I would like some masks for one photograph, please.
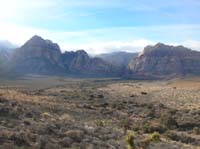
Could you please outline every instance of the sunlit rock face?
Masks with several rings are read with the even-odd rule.
[[[149,46],[145,47],[143,52],[139,54],[139,56],[134,60],[130,62],[128,67],[132,72],[140,74],[146,74],[165,75],[169,75],[173,74],[175,75],[196,74],[200,74],[200,52],[194,51],[191,50],[182,46],[171,46],[165,45],[161,43],[159,43],[154,46]]]

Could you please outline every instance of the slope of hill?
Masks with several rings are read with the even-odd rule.
[[[200,52],[194,51],[191,50],[182,46],[175,46],[177,47],[165,45],[161,43],[159,43],[154,46],[149,46],[145,47],[143,52],[135,59],[130,62],[128,66],[129,69],[133,72],[137,74],[142,74],[149,75],[147,74],[156,75],[161,75],[159,76],[166,75],[183,75],[190,74],[199,75],[200,73]]]
[[[0,40],[0,74],[2,77],[5,73],[7,76],[6,70],[7,72],[8,67],[7,69],[7,64],[10,59],[12,53],[14,48],[16,48],[16,46],[7,41],[4,41]]]
[[[13,51],[14,47],[15,48],[17,47],[15,46],[9,42],[8,41],[4,41],[0,40],[0,64],[5,63],[9,60],[10,56]]]
[[[3,50],[10,51],[15,48],[17,47],[8,41],[4,40],[0,40],[0,51]]]

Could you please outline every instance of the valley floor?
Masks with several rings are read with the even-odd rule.
[[[126,137],[132,132],[134,135],[134,145],[136,148],[153,149],[194,149],[199,148],[200,144],[200,78],[179,79],[167,81],[148,81],[126,80],[98,79],[78,79],[55,77],[31,76],[17,80],[0,80],[0,148],[4,149],[15,148],[57,149],[61,148],[86,149],[97,149],[112,148],[125,149],[127,146]]]

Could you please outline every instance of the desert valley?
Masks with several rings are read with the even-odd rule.
[[[19,148],[54,149],[64,148],[81,149],[122,148],[135,149],[133,148],[152,149],[158,148],[167,149],[197,149],[200,145],[200,66],[200,52],[190,50],[182,46],[170,46],[159,43],[154,46],[148,46],[140,53],[129,53],[121,52],[97,55],[97,57],[91,57],[83,50],[61,53],[60,49],[58,45],[49,40],[45,40],[38,36],[34,36],[22,46],[16,49],[2,48],[1,53],[0,106],[0,148],[5,149]]]

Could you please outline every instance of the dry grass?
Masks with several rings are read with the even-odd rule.
[[[40,82],[41,78],[34,83],[32,89],[30,79],[26,84],[12,81],[0,88],[0,148],[14,146],[28,148],[28,147],[47,148],[86,148],[89,146],[103,148],[125,148],[126,145],[124,139],[126,133],[132,130],[136,130],[135,142],[137,147],[146,146],[152,148],[173,148],[173,147],[186,149],[189,148],[197,148],[199,137],[198,133],[200,121],[199,123],[200,93],[200,82],[193,80],[153,81],[152,82],[142,81],[123,81],[119,82],[111,81],[105,82],[97,81],[99,82],[84,80],[73,80],[49,78]],[[192,137],[192,142],[179,142],[167,137],[167,132],[176,132],[175,136],[179,137],[182,134],[188,138]],[[161,142],[153,142],[148,139],[156,131],[160,133]],[[169,121],[173,120],[179,124],[172,124],[176,127],[171,127]],[[47,80],[52,80],[49,85]],[[170,116],[163,116],[163,113]],[[25,86],[29,84],[28,88]]]
[[[126,97],[130,97],[134,95],[134,96],[139,97],[139,99],[145,102],[147,101],[158,102],[163,104],[169,107],[172,107],[176,109],[199,109],[200,107],[200,82],[191,81],[187,81],[183,80],[184,81],[177,80],[179,81],[174,81],[169,83],[167,82],[151,82],[153,83],[148,82],[136,83],[120,83],[108,85],[107,87],[100,88],[100,90],[105,91],[112,95],[113,96]],[[147,95],[146,96],[141,94],[143,92],[147,93]]]

